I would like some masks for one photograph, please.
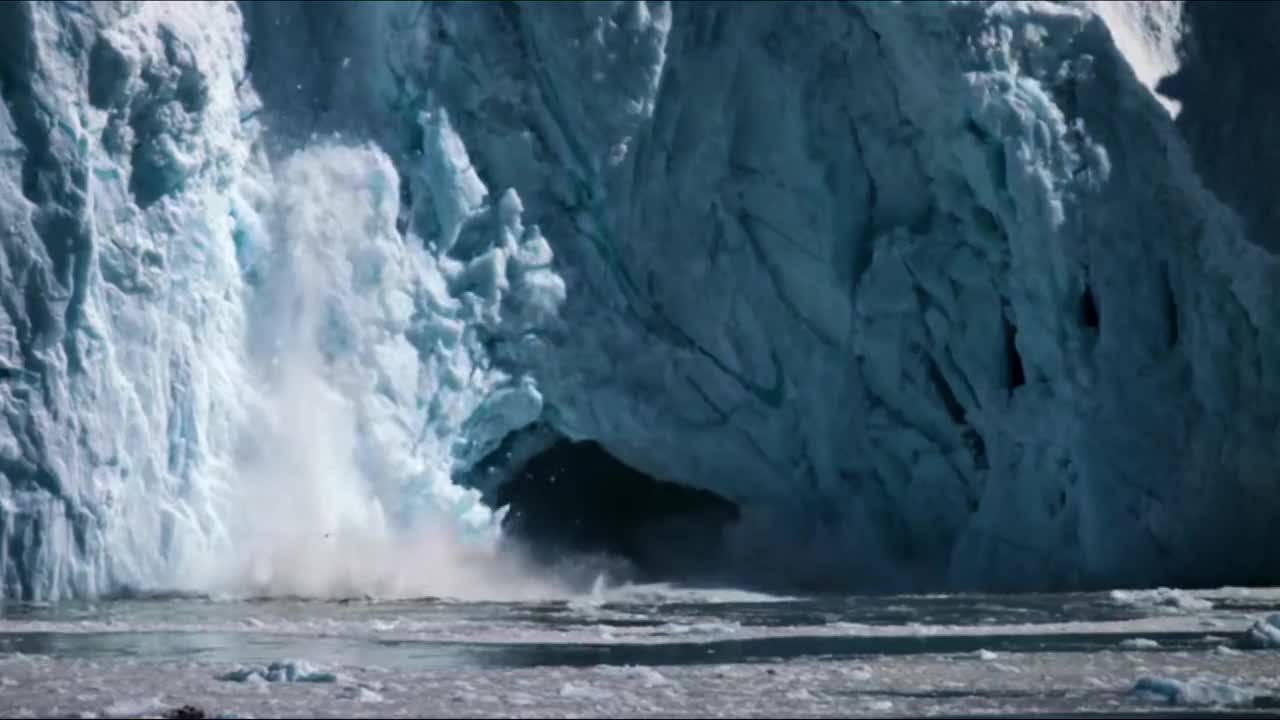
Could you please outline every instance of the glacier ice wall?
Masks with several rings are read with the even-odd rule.
[[[247,76],[242,18],[236,5],[173,3],[54,4],[18,3],[4,6],[2,20],[24,42],[3,46],[4,243],[0,343],[0,397],[6,420],[0,439],[0,597],[51,599],[136,587],[313,594],[368,592],[468,592],[484,586],[483,551],[498,529],[492,512],[450,479],[454,446],[463,437],[502,436],[539,416],[542,401],[533,378],[489,358],[498,348],[517,358],[555,316],[564,294],[546,238],[522,222],[520,198],[512,191],[493,199],[473,171],[444,111],[420,108],[416,119],[434,151],[397,169],[385,152],[369,144],[318,141],[272,154],[262,126],[264,103]],[[401,186],[412,183],[434,190],[443,219],[437,234],[456,236],[467,222],[470,257],[448,256],[442,239],[401,233]]]
[[[451,108],[479,172],[514,184],[555,238],[570,289],[565,319],[574,330],[541,371],[551,424],[570,436],[597,439],[630,465],[723,494],[744,508],[739,544],[743,564],[768,577],[849,582],[866,587],[972,586],[1027,587],[1222,581],[1274,576],[1278,568],[1260,551],[1274,539],[1274,378],[1273,258],[1242,232],[1237,210],[1206,191],[1159,75],[1170,70],[1186,28],[1179,4],[1134,4],[1099,12],[1089,3],[764,3],[745,6],[630,4],[434,7],[440,42],[426,54],[439,99]],[[1213,111],[1180,95],[1180,119]]]
[[[239,284],[227,187],[243,169],[247,154],[235,96],[243,53],[235,8],[209,6],[196,11],[176,5],[65,5],[16,3],[0,10],[6,31],[0,68],[4,157],[4,246],[0,308],[1,396],[6,422],[0,432],[0,553],[4,595],[45,598],[105,591],[113,579],[153,578],[219,523],[211,501],[220,479],[218,465],[229,457],[242,380],[236,368],[234,339],[244,315],[232,294]]]
[[[1275,278],[1267,198],[1233,136],[1262,142],[1270,91],[1233,90],[1242,136],[1223,132],[1213,90],[1221,82],[1264,84],[1222,38],[1246,36],[1251,59],[1266,53],[1260,29],[1194,3],[339,3],[21,3],[0,7],[0,79],[0,229],[0,569],[4,596],[49,598],[137,587],[202,586],[226,575],[311,593],[352,569],[291,564],[317,536],[352,549],[342,562],[384,556],[374,581],[427,558],[399,548],[406,536],[460,525],[489,538],[494,516],[455,482],[525,426],[599,442],[630,466],[731,498],[744,512],[729,558],[761,579],[843,583],[865,588],[1024,587],[1272,580],[1277,417]]]

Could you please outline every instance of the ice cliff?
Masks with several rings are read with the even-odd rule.
[[[332,567],[292,566],[320,536],[358,550],[344,562],[361,565],[408,533],[448,525],[482,541],[496,530],[473,469],[502,471],[498,448],[529,454],[561,437],[592,440],[649,475],[714,491],[742,509],[725,563],[777,581],[837,583],[865,589],[948,587],[1027,588],[1274,580],[1280,419],[1280,321],[1274,256],[1268,154],[1267,26],[1233,3],[245,3],[12,3],[0,6],[0,410],[0,586],[5,597],[52,599],[132,588],[208,587],[230,576],[269,584],[284,574],[289,592],[320,592]]]

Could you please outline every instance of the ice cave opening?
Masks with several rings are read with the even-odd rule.
[[[657,479],[619,461],[598,443],[561,439],[531,458],[495,490],[495,505],[509,507],[503,522],[505,535],[536,562],[567,572],[606,572],[610,579],[640,582],[674,581],[693,583],[713,581],[722,568],[721,557],[725,531],[740,519],[738,505],[712,492]]]

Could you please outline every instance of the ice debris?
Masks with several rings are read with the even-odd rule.
[[[1271,649],[1280,648],[1280,612],[1257,621],[1246,631],[1240,644],[1249,649]]]
[[[1139,679],[1132,690],[1133,694],[1144,699],[1163,701],[1171,705],[1188,706],[1251,706],[1257,693],[1247,689],[1223,683],[1215,683],[1195,681],[1184,681],[1168,678],[1146,676]]]
[[[384,701],[382,694],[368,687],[361,685],[344,687],[339,692],[339,697],[343,699],[364,703],[379,703]]]
[[[1142,650],[1160,648],[1159,642],[1148,638],[1126,638],[1119,643],[1122,648],[1133,650]]]
[[[338,674],[320,669],[303,660],[287,660],[285,661],[275,661],[265,667],[259,666],[241,666],[234,670],[219,676],[220,680],[236,682],[288,682],[337,683],[342,678]]]
[[[1213,603],[1206,599],[1198,597],[1185,590],[1161,587],[1150,590],[1113,590],[1110,594],[1111,599],[1119,604],[1137,607],[1146,607],[1165,608],[1176,611],[1195,612],[1213,609]]]
[[[566,682],[560,689],[560,696],[565,698],[592,701],[598,701],[607,699],[612,697],[613,693],[605,689],[595,687],[584,683]]]
[[[163,705],[158,697],[151,697],[147,698],[126,698],[120,699],[104,709],[101,713],[102,717],[110,718],[125,717],[136,717],[156,713]]]
[[[653,668],[645,666],[600,666],[601,670],[606,673],[616,675],[628,680],[638,681],[645,687],[654,687],[668,683],[669,679]]]

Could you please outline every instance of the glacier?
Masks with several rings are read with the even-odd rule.
[[[644,474],[719,494],[742,510],[718,562],[747,581],[847,586],[866,590],[1027,589],[1276,581],[1275,469],[1280,466],[1280,332],[1265,169],[1247,169],[1266,148],[1267,95],[1249,64],[1266,51],[1264,26],[1198,2],[362,3],[12,2],[0,8],[0,210],[0,598],[52,600],[139,588],[323,593],[458,593],[485,586],[503,514],[484,500],[520,463],[561,439],[593,441]]]

